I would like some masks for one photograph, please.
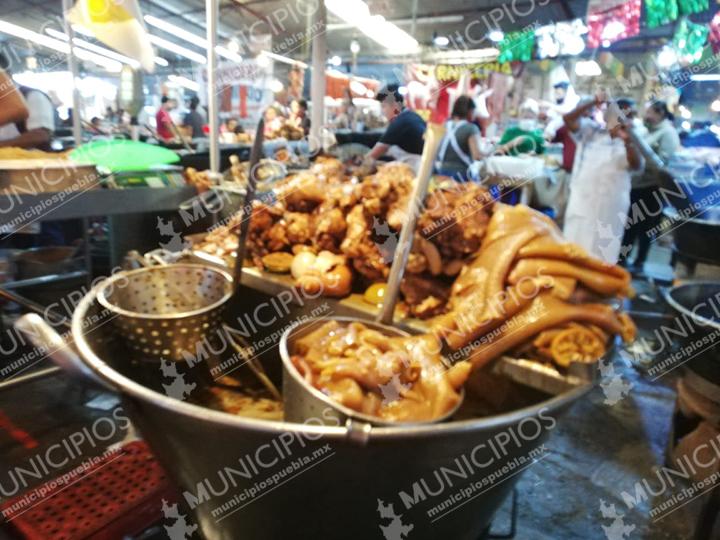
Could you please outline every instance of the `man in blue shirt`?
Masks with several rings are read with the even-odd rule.
[[[404,100],[398,89],[398,85],[393,84],[387,86],[377,94],[377,98],[381,103],[382,112],[389,122],[387,129],[380,139],[366,156],[366,160],[376,160],[383,155],[387,155],[398,161],[407,163],[417,170],[424,145],[424,136],[426,125],[423,119],[415,112],[404,107]]]

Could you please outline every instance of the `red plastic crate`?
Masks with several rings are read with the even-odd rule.
[[[29,540],[79,540],[83,539],[112,540],[139,533],[162,519],[162,498],[170,503],[178,501],[177,491],[169,482],[164,472],[144,442],[134,441],[101,458],[70,481],[70,485],[59,485],[49,489],[43,498],[27,509],[20,509],[7,517],[14,532]],[[24,497],[20,496],[3,504],[2,509],[7,510]],[[51,487],[51,481],[32,490]]]

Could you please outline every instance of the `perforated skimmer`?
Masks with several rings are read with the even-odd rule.
[[[229,273],[213,267],[194,264],[173,264],[165,266],[156,266],[118,273],[105,281],[97,296],[98,303],[113,315],[112,320],[120,334],[127,339],[128,346],[147,358],[180,361],[184,360],[183,351],[195,351],[197,343],[220,326],[222,309],[232,294],[232,279]]]

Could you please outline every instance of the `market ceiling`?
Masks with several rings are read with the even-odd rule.
[[[381,15],[413,36],[422,45],[431,45],[436,36],[463,36],[473,42],[494,27],[506,32],[523,28],[531,24],[540,25],[585,16],[588,0],[442,0],[367,0],[371,13]],[[275,30],[272,50],[277,50],[277,43],[286,42],[282,54],[304,61],[309,61],[310,45],[304,36],[311,22],[305,7],[318,0],[220,0],[219,44],[226,45],[235,36],[242,36],[251,31],[257,34]],[[0,19],[40,33],[46,33],[48,27],[62,32],[62,0],[0,0]],[[140,6],[144,14],[164,21],[202,38],[205,34],[205,2],[201,0],[140,0]],[[361,32],[330,13],[328,17],[328,56],[337,55],[347,62],[351,56],[350,43],[356,41],[360,49],[359,58],[375,61],[389,60],[384,48]],[[651,30],[643,28],[640,36],[614,43],[610,50],[631,51],[656,50],[673,33],[673,24]],[[0,33],[0,40],[12,43],[16,58],[33,55],[41,58],[51,56],[52,52],[39,46],[35,51],[23,40]],[[187,42],[171,31],[149,26],[151,33],[202,55],[202,48]],[[158,55],[169,62],[168,69],[189,66],[190,60],[163,48],[157,48]],[[490,41],[468,43],[468,46],[490,46]]]

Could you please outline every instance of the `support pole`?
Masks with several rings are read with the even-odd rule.
[[[65,32],[69,39],[68,66],[71,73],[72,87],[73,119],[73,134],[75,147],[79,147],[82,143],[81,113],[80,110],[80,94],[77,86],[78,72],[78,66],[74,46],[74,32],[71,24],[67,16],[68,13],[73,6],[73,0],[63,0],[63,14]]]
[[[311,94],[312,109],[310,139],[310,148],[317,151],[321,150],[321,140],[322,129],[325,123],[325,112],[324,101],[326,90],[325,68],[327,55],[326,27],[327,23],[326,9],[323,2],[319,2],[314,17],[314,26],[315,32],[312,43],[312,61]]]
[[[218,16],[218,0],[206,0],[207,38],[208,45],[207,54],[207,81],[208,103],[209,142],[210,171],[217,173],[220,172],[219,129],[217,76],[217,58],[216,51]]]
[[[418,1],[419,0],[413,0],[412,4],[411,13],[411,24],[410,35],[416,36],[417,24]]]

